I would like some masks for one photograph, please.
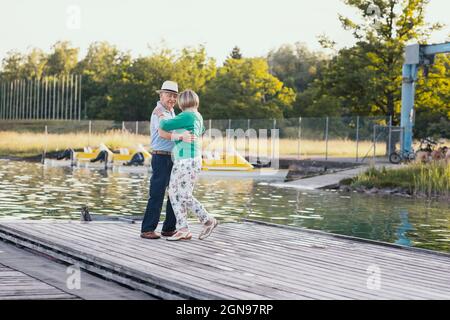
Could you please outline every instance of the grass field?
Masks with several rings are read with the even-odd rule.
[[[88,146],[94,147],[102,143],[106,144],[112,150],[120,148],[131,147],[142,144],[149,149],[150,137],[145,135],[137,135],[118,130],[100,134],[77,133],[65,134],[49,134],[24,132],[0,131],[0,156],[16,156],[21,157],[34,156],[40,154],[45,150],[47,152],[61,151],[69,148],[78,149]],[[281,156],[298,156],[299,152],[302,158],[316,156],[325,156],[328,149],[328,157],[356,157],[357,145],[355,141],[347,140],[329,140],[327,145],[325,141],[321,140],[301,140],[300,144],[298,140],[290,139],[280,139],[277,144],[273,144],[271,140],[254,139],[246,140],[244,139],[234,140],[234,149],[238,150],[241,154],[254,154],[258,153],[262,156],[268,156],[272,154],[272,147],[275,146],[274,151],[278,150]],[[371,141],[360,141],[358,145],[358,157],[362,157],[366,156],[370,157],[374,154]],[[218,150],[224,149],[225,141],[215,141],[210,144],[206,137],[204,140],[204,147],[210,150],[214,148]],[[381,156],[385,155],[386,146],[385,143],[377,143],[375,151],[377,156]]]

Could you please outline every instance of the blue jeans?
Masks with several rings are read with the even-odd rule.
[[[154,154],[152,157],[152,168],[153,172],[151,177],[149,197],[144,217],[141,228],[141,232],[145,232],[154,231],[157,227],[160,217],[166,189],[168,186],[172,169],[173,163],[170,155],[160,155]],[[165,232],[170,232],[176,230],[176,219],[169,197],[167,198],[166,217],[162,229]]]

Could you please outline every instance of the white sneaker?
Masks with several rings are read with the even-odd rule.
[[[218,221],[214,218],[213,217],[213,222],[209,225],[204,225],[203,229],[199,236],[199,239],[202,240],[203,240],[209,236],[210,236],[214,228],[218,225]]]

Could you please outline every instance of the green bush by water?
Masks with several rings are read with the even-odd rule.
[[[399,188],[413,195],[424,195],[428,197],[450,197],[450,163],[440,162],[435,162],[427,164],[411,164],[405,167],[397,169],[386,169],[385,167],[378,169],[371,167],[365,172],[354,178],[351,184],[352,187],[381,188]]]

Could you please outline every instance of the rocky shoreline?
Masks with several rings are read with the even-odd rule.
[[[391,195],[404,197],[408,198],[412,198],[414,196],[411,192],[410,190],[405,189],[397,187],[391,188],[380,188],[374,187],[370,188],[365,186],[361,186],[353,187],[349,185],[339,185],[338,190],[344,192],[351,192],[355,191],[355,192],[368,194],[375,195],[373,194],[386,195]]]
[[[374,187],[358,186],[354,187],[350,185],[346,184],[340,184],[336,189],[341,192],[348,193],[352,192],[363,193],[368,195],[391,196],[406,198],[437,200],[440,201],[450,201],[450,196],[440,195],[431,197],[426,194],[422,192],[417,192],[413,193],[411,190],[403,188],[398,187],[394,187],[380,188]]]

